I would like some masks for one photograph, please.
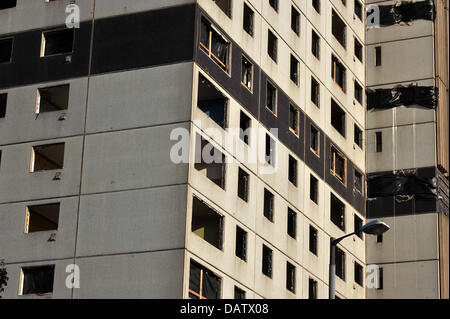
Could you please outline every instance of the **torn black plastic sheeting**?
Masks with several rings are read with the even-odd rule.
[[[435,109],[438,102],[438,88],[431,86],[409,86],[407,87],[400,86],[390,89],[385,89],[367,90],[367,110],[376,109],[386,109],[401,106],[419,105],[420,106],[431,109]]]
[[[416,2],[408,1],[397,2],[397,3],[393,5],[383,6],[378,6],[380,13],[380,26],[389,26],[397,24],[405,23],[407,24],[415,20],[425,20],[434,21],[435,17],[435,10],[433,1],[429,0],[425,1],[420,1]]]

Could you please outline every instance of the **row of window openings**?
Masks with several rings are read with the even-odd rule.
[[[2,0],[0,4],[0,10],[12,8],[16,7],[17,3],[17,0]],[[58,1],[56,0],[42,0],[47,3],[55,1]]]

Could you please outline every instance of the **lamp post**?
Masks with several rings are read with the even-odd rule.
[[[390,226],[383,222],[378,220],[374,220],[362,226],[360,230],[351,233],[343,236],[337,239],[332,237],[330,239],[330,254],[329,277],[329,299],[335,299],[335,271],[336,267],[335,262],[335,258],[336,248],[337,244],[347,237],[364,232],[364,233],[372,235],[379,235],[389,230]]]

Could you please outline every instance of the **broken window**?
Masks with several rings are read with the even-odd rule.
[[[69,84],[63,85],[43,88],[37,89],[37,99],[35,112],[36,114],[48,112],[59,111],[68,109],[69,99]]]
[[[275,167],[275,140],[271,138],[267,133],[266,136],[265,155],[265,159],[267,163],[274,167]]]
[[[291,28],[298,36],[300,33],[300,14],[298,10],[293,6],[292,5],[291,14]]]
[[[195,158],[195,169],[202,172],[205,176],[218,186],[225,190],[225,167],[226,169],[225,160],[225,156],[221,152],[205,139],[197,133],[196,140],[197,144]]]
[[[288,262],[287,261],[286,276],[286,289],[295,294],[296,288],[296,267],[290,263]]]
[[[263,244],[262,255],[262,273],[267,276],[267,277],[272,278],[272,257],[273,253],[271,249],[264,245]]]
[[[354,96],[358,103],[362,105],[363,103],[363,90],[360,84],[355,80],[354,83]]]
[[[190,263],[189,291],[189,299],[216,299],[220,298],[221,283],[221,279],[216,275],[208,269],[195,262],[191,260]]]
[[[346,70],[342,63],[340,63],[338,59],[333,55],[332,56],[332,61],[331,76],[335,83],[345,92],[346,88]]]
[[[73,49],[74,37],[74,29],[65,29],[61,30],[44,32],[42,34],[41,57],[49,56],[59,54],[72,53]]]
[[[363,47],[361,43],[355,37],[354,40],[354,53],[356,57],[357,57],[359,61],[363,62]]]
[[[345,184],[346,172],[346,159],[335,147],[331,146],[331,173],[343,183]]]
[[[44,231],[57,230],[58,226],[60,207],[60,203],[51,203],[53,204],[48,204],[27,206],[26,213],[25,233],[28,233]]]
[[[32,148],[31,162],[31,166],[30,171],[35,172],[49,170],[62,169],[64,160],[64,153],[65,143],[56,143],[58,144],[53,144],[34,146]]]
[[[232,0],[213,0],[216,4],[227,16],[231,18],[231,8]]]
[[[311,76],[311,101],[318,107],[320,107],[320,86],[318,82],[318,81],[315,80],[313,76]]]
[[[12,57],[13,39],[0,39],[0,64],[4,63],[8,63],[11,62]]]
[[[315,255],[317,255],[318,249],[318,233],[316,229],[312,226],[310,224],[309,231],[309,251]]]
[[[245,3],[244,4],[244,13],[243,24],[243,28],[249,35],[253,36],[254,34],[254,13],[252,9]]]
[[[311,174],[310,177],[310,198],[314,203],[318,204],[318,179],[316,178]]]
[[[345,231],[345,205],[333,194],[331,194],[330,199],[330,218],[333,223],[339,228],[343,231]]]
[[[274,10],[278,12],[278,0],[269,0],[269,4]]]
[[[289,236],[295,239],[296,238],[297,222],[297,215],[295,211],[294,211],[290,208],[288,208],[287,228],[287,232]]]
[[[358,147],[362,149],[363,145],[363,133],[361,129],[355,124],[354,125],[354,143],[359,146]]]
[[[312,5],[316,12],[320,14],[320,0],[312,0]]]
[[[0,94],[0,118],[4,118],[6,114],[7,98],[7,93],[2,93],[4,94]]]
[[[361,193],[362,193],[362,186],[363,180],[362,173],[361,173],[355,169],[354,172],[354,188]]]
[[[200,109],[209,117],[221,127],[225,128],[227,123],[226,122],[227,116],[228,100],[216,87],[201,74],[199,74],[198,89],[198,99],[197,104],[199,109]]]
[[[312,32],[312,53],[318,60],[320,56],[320,37],[313,29]]]
[[[21,268],[21,288],[20,295],[25,295],[36,294],[38,295],[51,293],[53,292],[54,276],[54,265],[47,265],[45,266],[29,267],[25,267]]]
[[[246,293],[245,291],[241,289],[236,286],[234,288],[234,299],[246,299]]]
[[[299,73],[299,62],[291,53],[290,68],[290,77],[291,81],[298,85]]]
[[[251,120],[244,112],[240,111],[240,138],[244,143],[249,144],[250,131],[251,125]]]
[[[242,57],[242,71],[241,82],[245,87],[251,91],[252,90],[253,72],[253,66],[249,61],[248,59],[243,56]]]
[[[317,155],[319,155],[320,145],[320,132],[312,125],[311,124],[310,137],[310,150]]]
[[[2,0],[0,4],[0,10],[12,8],[17,6],[16,5],[17,0]]]
[[[362,21],[363,15],[363,10],[361,2],[358,0],[354,0],[354,12],[357,17]]]
[[[268,31],[268,54],[274,62],[277,62],[277,42],[278,40],[276,36],[269,30]]]
[[[345,48],[346,46],[346,26],[344,22],[333,9],[332,12],[332,33],[339,43]]]
[[[375,133],[376,143],[375,142],[376,146],[376,152],[379,153],[377,152],[382,152],[382,132],[380,131]]]
[[[375,66],[381,66],[382,62],[381,57],[382,59],[381,52],[381,46],[377,46],[376,48],[375,46]]]
[[[247,232],[238,226],[236,226],[236,249],[235,253],[237,257],[245,261],[247,260]]]
[[[225,71],[228,72],[229,68],[230,42],[224,38],[214,26],[208,21],[203,17],[202,18],[201,32],[200,39],[200,46],[203,51],[215,62]]]
[[[266,99],[266,106],[272,113],[276,114],[277,110],[277,90],[274,85],[273,85],[268,81],[267,80]]]
[[[362,220],[359,216],[355,214],[354,217],[354,231],[359,238],[360,236],[361,240],[363,236],[361,229],[363,225],[363,221]]]
[[[343,251],[337,247],[336,248],[335,260],[336,268],[336,276],[337,276],[343,280],[345,280],[345,255],[344,251]]]
[[[299,112],[298,108],[291,104],[290,104],[289,123],[289,127],[291,131],[292,132],[296,135],[298,136],[299,134]]]
[[[296,159],[290,155],[289,154],[288,173],[288,178],[291,183],[295,186],[297,186],[297,171],[298,163]]]
[[[240,167],[238,170],[238,197],[245,201],[246,202],[248,202],[249,184],[249,174],[242,169]]]
[[[274,196],[271,192],[266,189],[264,189],[264,215],[269,221],[273,222],[274,210]]]
[[[346,114],[344,110],[333,100],[335,99],[331,99],[331,123],[334,128],[344,137],[346,136]]]
[[[308,285],[308,298],[311,299],[316,299],[318,298],[317,293],[317,281],[311,278],[309,278]]]
[[[221,250],[222,248],[223,216],[219,214],[205,203],[197,198],[198,197],[193,197],[192,218],[191,231],[198,236],[215,247]]]
[[[355,261],[354,266],[354,280],[359,286],[363,287],[363,266],[359,264],[359,263]]]

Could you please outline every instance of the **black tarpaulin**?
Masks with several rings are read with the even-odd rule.
[[[380,26],[388,26],[396,24],[405,23],[409,23],[415,20],[427,20],[434,21],[435,13],[434,4],[432,0],[428,0],[426,1],[420,1],[416,2],[408,1],[397,2],[395,5],[383,6],[378,6],[380,13]]]
[[[386,109],[394,107],[416,105],[431,109],[435,109],[438,101],[438,88],[431,86],[413,86],[405,87],[399,86],[392,89],[380,89],[369,91],[367,93],[367,109]]]

